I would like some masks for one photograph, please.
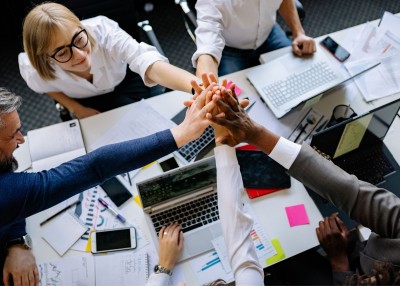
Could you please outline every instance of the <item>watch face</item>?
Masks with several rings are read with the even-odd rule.
[[[25,245],[29,248],[32,248],[32,240],[29,234],[27,234],[23,237],[25,241]]]

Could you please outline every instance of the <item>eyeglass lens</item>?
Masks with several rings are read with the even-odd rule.
[[[82,49],[86,46],[88,42],[88,38],[87,34],[85,30],[83,30],[76,34],[73,38],[71,44],[68,46],[64,47],[55,53],[54,58],[58,61],[62,63],[69,61],[72,57],[72,46],[76,47],[77,48]]]

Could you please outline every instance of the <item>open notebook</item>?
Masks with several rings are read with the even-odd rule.
[[[75,119],[75,120],[68,121],[34,130],[28,131],[27,135],[28,139],[33,171],[47,170],[57,166],[65,162],[86,154],[85,147],[80,127],[79,121]]]

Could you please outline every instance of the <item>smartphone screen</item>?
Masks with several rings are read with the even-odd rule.
[[[344,62],[350,55],[350,53],[341,46],[330,37],[329,36],[322,40],[320,44],[324,47],[337,59],[341,62]]]
[[[173,157],[170,158],[164,161],[160,162],[159,163],[163,171],[165,172],[179,167],[178,163],[177,163],[175,158]]]
[[[115,177],[114,177],[100,185],[106,193],[116,206],[120,206],[125,202],[132,197],[132,195],[126,187]]]
[[[98,231],[94,233],[96,237],[94,240],[95,244],[96,252],[101,252],[114,250],[129,249],[136,248],[136,232],[134,228],[125,228],[123,229],[119,229],[103,231]]]

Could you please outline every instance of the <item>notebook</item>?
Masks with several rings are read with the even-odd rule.
[[[79,239],[88,229],[84,223],[77,217],[73,214],[72,210],[68,210],[56,216],[47,222],[42,225],[42,238],[62,257]]]
[[[73,120],[64,122],[29,131],[27,134],[28,139],[33,171],[37,171],[48,170],[65,162],[86,154],[85,148],[79,122],[76,118]]]
[[[298,57],[291,53],[270,62],[249,69],[247,76],[250,81],[259,93],[261,98],[266,104],[277,118],[280,118],[286,114],[292,109],[302,103],[337,86],[350,79],[378,65],[376,62],[372,63],[352,76],[343,73],[338,66],[333,64],[326,53],[323,49],[318,49],[313,55],[305,57]]]
[[[146,220],[151,230],[154,243],[158,246],[158,232],[161,227],[175,221],[180,222],[183,228],[185,246],[179,259],[179,261],[186,259],[213,249],[212,239],[216,238],[222,234],[219,218],[217,199],[216,182],[216,171],[215,158],[212,156],[173,170],[167,172],[152,178],[137,183],[137,188],[145,214]]]
[[[94,255],[95,269],[95,278],[97,286],[105,286],[116,285],[120,286],[137,285],[145,285],[149,277],[149,260],[147,252],[143,250],[135,250],[133,251],[126,251],[110,252],[106,254]]]
[[[355,175],[360,179],[381,187],[385,188],[400,196],[398,189],[400,182],[400,167],[386,146],[383,141],[388,131],[400,108],[400,99],[362,115],[351,118],[314,135],[311,141],[311,146],[319,152],[349,173]]]

